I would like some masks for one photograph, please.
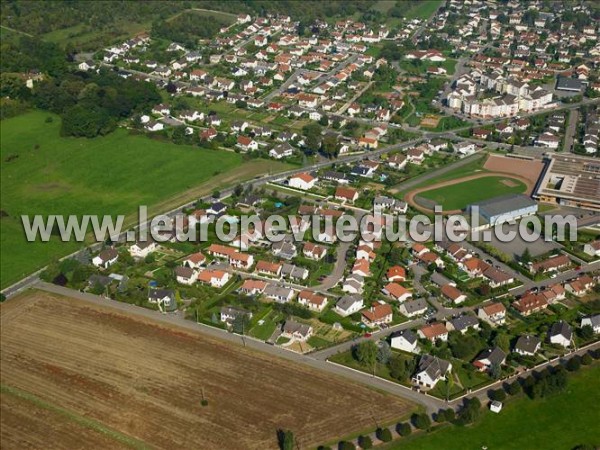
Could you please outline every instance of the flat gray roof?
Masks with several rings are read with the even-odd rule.
[[[472,204],[468,207],[479,206],[480,213],[484,213],[489,216],[496,216],[506,214],[514,211],[533,206],[537,204],[534,200],[527,196],[522,194],[510,194],[493,198]]]

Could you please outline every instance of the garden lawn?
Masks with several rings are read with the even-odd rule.
[[[600,441],[600,427],[598,427],[598,406],[600,402],[600,365],[596,364],[593,368],[584,368],[576,374],[569,375],[567,390],[563,393],[539,400],[532,400],[524,396],[514,400],[509,400],[499,414],[485,411],[480,422],[468,427],[447,426],[428,435],[417,435],[401,440],[387,448],[407,450],[432,450],[436,449],[455,450],[486,448],[500,450],[547,449],[560,450],[569,450],[580,444],[597,445]]]
[[[80,248],[82,244],[61,242],[53,237],[48,243],[26,242],[20,216],[39,214],[46,216],[50,214],[70,215],[94,214],[127,215],[126,223],[133,225],[139,205],[148,205],[150,212],[166,211],[220,188],[269,172],[284,170],[290,166],[278,162],[262,160],[254,160],[244,163],[241,155],[231,152],[218,151],[157,141],[141,135],[130,135],[127,130],[119,129],[109,135],[92,139],[78,138],[64,138],[59,135],[60,118],[45,112],[35,111],[1,122],[1,207],[3,216],[0,222],[1,242],[1,286],[5,287],[59,257],[64,256]]]
[[[423,192],[418,195],[427,199],[432,200],[441,205],[445,211],[464,209],[467,205],[502,195],[522,193],[526,191],[526,186],[523,182],[504,176],[490,176],[466,181],[457,184],[442,187]],[[503,183],[507,181],[515,185],[510,185]]]

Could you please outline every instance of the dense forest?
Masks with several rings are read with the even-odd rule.
[[[189,48],[194,48],[197,44],[198,39],[206,39],[215,37],[221,28],[232,23],[216,16],[202,16],[194,14],[182,14],[170,20],[158,20],[153,23],[151,32],[152,36],[179,43]]]

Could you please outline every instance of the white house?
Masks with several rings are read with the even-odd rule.
[[[405,330],[401,331],[392,333],[391,338],[391,346],[392,348],[411,353],[419,353],[418,338],[416,334],[410,330]]]
[[[303,190],[307,190],[312,189],[315,185],[318,179],[308,173],[301,173],[291,177],[289,180],[289,187],[295,188]]]
[[[572,342],[572,331],[571,326],[562,320],[554,323],[551,327],[548,333],[549,343],[559,345],[566,348],[570,346]]]
[[[450,362],[431,355],[423,355],[420,360],[418,369],[412,381],[428,389],[435,387],[438,381],[446,379],[446,375],[451,372],[452,366]]]
[[[594,334],[596,334],[600,333],[600,314],[595,314],[597,315],[582,318],[580,325],[581,327],[588,326],[592,327]]]
[[[179,266],[174,269],[174,272],[176,277],[176,281],[181,284],[188,285],[192,285],[197,279],[198,275],[198,271],[189,267],[185,266]]]
[[[358,312],[364,308],[364,303],[362,297],[354,295],[345,295],[336,303],[335,308],[335,312],[344,317],[345,317]]]
[[[118,258],[118,252],[113,248],[109,248],[102,251],[95,257],[92,260],[93,265],[97,267],[103,268],[107,268],[116,262]]]
[[[150,240],[143,242],[137,242],[129,247],[129,253],[134,257],[140,258],[144,258],[156,250],[157,250],[158,246],[156,242],[152,240]]]

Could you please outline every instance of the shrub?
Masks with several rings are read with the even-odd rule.
[[[376,435],[378,439],[384,442],[390,442],[392,439],[392,435],[389,429],[387,428],[381,428],[377,429]]]
[[[402,436],[407,436],[411,434],[412,430],[412,428],[409,423],[404,422],[402,423],[398,423],[396,429],[397,433]]]
[[[578,371],[580,369],[581,363],[580,357],[576,355],[571,358],[568,361],[566,365],[566,369],[572,372]]]
[[[368,449],[372,448],[372,441],[370,437],[368,436],[359,436],[358,441],[359,446],[363,449]]]
[[[504,401],[506,398],[506,394],[504,390],[502,389],[498,389],[496,390],[495,390],[490,393],[490,397],[492,400],[499,401]]]
[[[418,428],[422,430],[426,430],[430,428],[431,424],[431,421],[428,415],[424,413],[419,414],[415,413],[412,417],[413,424]]]
[[[512,396],[519,394],[522,390],[521,384],[520,384],[518,380],[517,380],[507,386],[507,392]]]
[[[339,444],[338,449],[341,450],[355,450],[355,445],[351,442],[345,441],[341,441]]]
[[[583,355],[581,359],[581,363],[584,365],[588,365],[592,364],[593,360],[592,356],[589,354],[587,353]]]
[[[202,400],[201,401],[201,405],[204,407],[208,405],[208,400],[204,399]]]

